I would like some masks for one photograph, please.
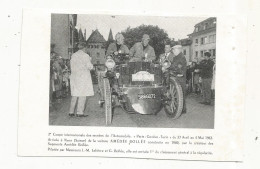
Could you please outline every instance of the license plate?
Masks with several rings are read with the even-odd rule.
[[[156,97],[156,95],[154,94],[138,94],[138,100],[149,99],[155,99]]]
[[[135,74],[132,74],[132,81],[154,81],[154,74],[150,74],[149,72],[145,71],[140,71]]]

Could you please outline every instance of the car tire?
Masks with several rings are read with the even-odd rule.
[[[104,94],[105,108],[106,124],[106,125],[110,125],[112,122],[112,106],[111,91],[109,80],[106,78],[103,79],[104,84],[103,82],[104,86]]]
[[[167,88],[167,95],[168,99],[165,104],[164,107],[165,112],[169,118],[175,119],[179,118],[182,112],[183,108],[184,100],[182,88],[178,81],[174,78],[171,78],[170,81],[170,86],[168,90]]]
[[[104,99],[104,84],[103,80],[104,76],[105,73],[103,71],[99,71],[98,74],[98,91],[100,98],[99,99],[103,101]],[[103,104],[100,104],[101,109],[103,106]]]

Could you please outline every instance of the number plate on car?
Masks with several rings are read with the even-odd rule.
[[[145,71],[140,71],[135,74],[132,74],[132,81],[154,81],[154,74],[150,74],[149,72]]]
[[[138,94],[138,100],[149,99],[155,99],[156,97],[156,95],[154,94]]]

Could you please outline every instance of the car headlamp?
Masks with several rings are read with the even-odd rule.
[[[109,69],[110,69],[114,68],[115,64],[115,63],[113,59],[107,59],[106,63],[105,61],[105,66]]]

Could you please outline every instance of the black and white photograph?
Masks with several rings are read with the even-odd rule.
[[[216,34],[217,17],[173,17],[117,15],[64,14],[53,14],[51,16],[50,68],[49,107],[49,125],[60,126],[102,126],[125,127],[172,128],[189,128],[214,129],[215,106]]]

